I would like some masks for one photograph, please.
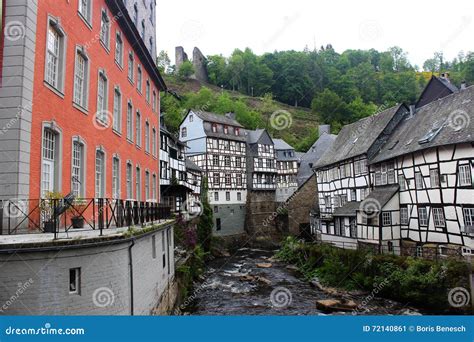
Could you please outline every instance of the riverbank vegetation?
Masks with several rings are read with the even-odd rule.
[[[437,261],[409,257],[390,255],[374,255],[368,250],[345,250],[326,244],[317,244],[301,242],[292,237],[288,237],[277,254],[277,258],[285,262],[296,265],[307,281],[317,277],[322,284],[329,286],[343,288],[350,290],[358,289],[367,291],[371,291],[376,287],[380,288],[379,296],[433,310],[443,310],[449,308],[448,293],[450,289],[458,287],[469,288],[469,265],[465,262],[453,259],[445,259]]]

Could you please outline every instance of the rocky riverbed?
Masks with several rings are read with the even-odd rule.
[[[215,259],[209,263],[205,272],[200,281],[195,283],[189,299],[191,303],[183,312],[193,315],[324,315],[328,314],[339,315],[407,315],[420,314],[415,310],[407,306],[387,299],[377,298],[376,294],[357,291],[349,292],[323,287],[316,281],[309,282],[302,279],[296,267],[282,263],[273,258],[274,251],[256,249],[242,248],[229,256]]]

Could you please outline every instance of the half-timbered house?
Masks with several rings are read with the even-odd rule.
[[[278,203],[283,203],[296,191],[298,186],[296,177],[298,170],[298,160],[296,156],[294,148],[281,139],[273,139],[276,157],[277,174],[276,185],[276,194],[275,201]]]
[[[233,235],[243,233],[246,209],[245,205],[247,198],[246,147],[246,137],[242,126],[237,122],[232,114],[221,115],[207,112],[190,110],[180,125],[180,140],[187,143],[187,157],[203,170],[203,176],[208,178],[209,201],[214,211],[214,234],[219,235]]]
[[[445,75],[439,78],[433,77],[415,105],[408,107],[401,105],[344,127],[341,131],[332,149],[327,152],[316,165],[318,180],[320,214],[318,218],[318,229],[322,240],[349,248],[356,248],[361,245],[370,245],[384,252],[420,256],[466,255],[472,253],[474,232],[473,139],[473,120],[472,102],[474,98],[474,87],[457,89]],[[347,167],[348,158],[354,159]]]
[[[470,87],[435,100],[417,109],[403,120],[370,162],[371,175],[375,188],[389,184],[396,189],[392,200],[386,203],[380,202],[379,226],[382,230],[382,246],[389,251],[418,255],[431,254],[443,255],[456,253],[469,254],[474,250],[474,182],[473,173],[474,151],[473,143],[474,121],[474,87]],[[358,213],[358,226],[364,227],[363,219],[362,215]]]
[[[385,135],[389,134],[409,110],[405,105],[398,105],[343,127],[331,147],[324,154],[315,165],[317,172],[319,211],[319,216],[317,224],[322,239],[346,246],[357,246],[356,210],[364,199],[369,195],[372,185],[369,174],[368,161],[378,148]]]

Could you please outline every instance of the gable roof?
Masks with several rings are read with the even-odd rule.
[[[246,130],[247,136],[247,143],[249,144],[253,144],[257,143],[260,139],[262,135],[265,131],[265,129],[257,129],[255,130]]]
[[[186,158],[185,161],[185,165],[186,169],[194,170],[195,171],[202,172],[202,169],[198,166],[191,160],[188,158]]]
[[[384,145],[370,162],[374,163],[394,158],[401,155],[418,151],[433,147],[474,141],[474,85],[466,89],[430,103],[416,110],[415,115],[402,120],[389,137]],[[429,132],[433,133],[430,140],[424,143],[418,142],[426,137]]]
[[[299,159],[300,163],[298,170],[297,177],[297,182],[299,186],[305,183],[313,174],[312,168],[321,157],[333,144],[337,137],[336,135],[325,133],[323,133],[313,144],[307,152],[301,155]]]
[[[402,107],[406,109],[405,105],[401,104],[390,108],[378,113],[360,120],[351,124],[344,126],[339,133],[335,141],[330,148],[324,154],[314,166],[318,168],[330,165],[334,163],[367,153],[369,149],[386,127],[393,117]]]
[[[376,210],[374,211],[379,211],[383,209],[384,207],[394,195],[398,192],[399,186],[397,185],[388,185],[390,186],[375,187],[373,191],[369,193],[370,194],[366,197],[364,201],[374,201],[378,204],[378,208],[373,208]],[[362,210],[365,208],[359,208],[358,209]]]
[[[459,89],[453,84],[445,77],[438,77],[433,75],[428,83],[423,90],[420,96],[415,105],[416,108],[421,107],[431,102],[449,95],[455,93],[459,92]]]
[[[224,115],[198,110],[194,111],[195,110],[189,110],[192,112],[204,121],[206,121],[212,123],[217,123],[221,124],[226,125],[243,128],[243,126],[235,120],[228,117]]]
[[[284,139],[273,139],[275,150],[294,150],[294,148],[283,140]]]

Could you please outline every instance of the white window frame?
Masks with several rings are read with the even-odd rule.
[[[391,226],[392,224],[392,214],[391,212],[383,211],[382,214],[382,225],[385,226]]]
[[[119,86],[115,86],[114,89],[114,98],[113,119],[113,130],[118,133],[122,133],[122,94]]]
[[[141,114],[139,110],[137,110],[135,116],[135,140],[136,146],[140,148],[141,146],[142,141],[141,136]]]
[[[133,166],[131,162],[129,160],[126,165],[126,189],[127,195],[126,193],[127,199],[133,199]]]
[[[136,195],[135,198],[137,201],[141,201],[141,169],[139,165],[137,165],[135,169],[135,191]]]
[[[433,207],[432,209],[434,226],[437,228],[444,228],[446,227],[446,223],[445,219],[444,210],[442,207]]]
[[[85,173],[86,167],[86,145],[82,139],[78,137],[73,137],[72,141],[71,162],[71,189],[73,193],[76,197],[85,197],[86,181]]]
[[[67,44],[67,37],[65,32],[59,24],[59,20],[51,16],[48,16],[46,38],[45,61],[45,65],[44,80],[46,84],[54,90],[58,92],[61,97],[64,93],[65,64]],[[50,46],[50,41],[53,33],[57,41],[54,46]]]
[[[437,168],[433,169],[430,169],[430,186],[433,188],[439,188],[440,186],[440,184],[439,169]]]
[[[106,9],[102,9],[101,13],[100,30],[99,35],[99,39],[104,48],[108,51],[110,48],[110,35],[111,23]]]
[[[428,226],[429,220],[429,216],[428,207],[424,206],[420,206],[422,207],[418,207],[418,221],[421,227],[422,226]]]
[[[469,164],[463,164],[458,166],[458,171],[459,185],[462,186],[472,186],[472,182],[471,165]]]
[[[409,223],[409,214],[408,207],[401,207],[400,210],[400,224],[404,225],[408,225]]]
[[[89,83],[89,74],[90,66],[89,58],[84,48],[85,47],[77,46],[75,56],[74,81],[74,85],[73,102],[77,105],[83,109],[87,111],[88,107]],[[83,63],[82,66],[83,70],[80,70],[81,65],[80,63],[81,59]]]
[[[108,78],[104,70],[100,69],[98,73],[97,92],[97,103],[96,120],[102,124],[107,125],[109,124],[108,120],[109,120],[107,112],[108,110]]]
[[[118,155],[114,155],[112,159],[112,198],[116,199],[120,199],[121,197],[121,186],[120,188],[121,181],[120,164],[120,159]]]
[[[423,189],[425,188],[424,183],[424,178],[421,172],[415,172],[415,185],[417,190]]]
[[[131,142],[135,141],[134,140],[134,124],[133,126],[134,120],[134,114],[133,105],[130,99],[127,103],[126,125],[127,133],[127,139]]]
[[[124,44],[123,42],[122,35],[120,31],[117,31],[116,33],[115,52],[115,61],[120,67],[121,69],[123,66]]]
[[[84,20],[89,27],[93,26],[92,25],[92,0],[79,0],[78,3],[78,13],[80,17]]]
[[[105,198],[106,192],[106,154],[103,148],[100,147],[96,149],[95,156],[95,198]],[[99,154],[101,157],[101,164],[99,164]]]

